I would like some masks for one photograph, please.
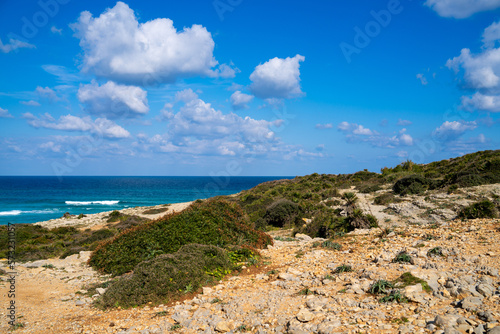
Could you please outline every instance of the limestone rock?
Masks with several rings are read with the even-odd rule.
[[[474,311],[478,309],[482,304],[482,300],[480,299],[482,298],[469,296],[469,297],[464,298],[461,302],[461,307],[466,310],[469,311]]]
[[[219,332],[227,332],[231,331],[234,327],[231,322],[225,321],[219,321],[215,327],[215,330]]]
[[[311,312],[306,309],[302,309],[298,312],[297,316],[297,320],[301,321],[302,322],[308,322],[314,319],[315,315]]]

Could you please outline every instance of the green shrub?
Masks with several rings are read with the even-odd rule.
[[[444,256],[442,252],[442,248],[440,247],[435,247],[431,249],[427,252],[427,255],[428,257],[437,256],[443,257]]]
[[[447,190],[447,193],[450,194],[457,192],[458,188],[459,188],[457,184],[453,184],[449,186]]]
[[[394,263],[412,263],[413,261],[413,260],[409,254],[405,251],[402,251],[396,255],[396,257],[391,261]]]
[[[169,210],[169,208],[168,207],[164,207],[162,208],[154,208],[148,209],[144,211],[143,210],[143,214],[157,214],[165,212]]]
[[[211,245],[189,244],[181,247],[176,253],[161,255],[151,260],[141,262],[134,269],[133,274],[121,277],[108,288],[101,299],[97,301],[97,305],[104,308],[115,307],[129,307],[143,305],[150,302],[157,304],[169,302],[189,291],[195,291],[199,288],[217,281],[232,269],[232,264],[225,250]]]
[[[302,233],[310,236],[313,238],[317,237],[322,238],[329,238],[333,237],[336,233],[353,231],[353,227],[349,223],[348,219],[336,215],[329,211],[319,211],[310,223],[300,227],[296,227],[294,230],[294,235],[298,233]]]
[[[16,249],[15,252],[16,261],[23,262],[50,258],[60,256],[68,247],[74,243],[73,240],[82,234],[75,227],[61,227],[50,230],[42,226],[31,224],[15,224]],[[0,226],[0,257],[7,257],[8,253],[8,237],[7,226]]]
[[[375,228],[379,227],[377,218],[374,216],[370,214],[365,215],[365,216],[369,223],[369,227],[371,228]]]
[[[102,243],[92,254],[89,260],[89,265],[102,272],[116,275],[120,275],[132,270],[140,262],[151,259],[161,254],[168,254],[176,252],[180,247],[187,244],[196,243],[226,247],[230,245],[247,245],[258,248],[262,248],[272,243],[271,237],[250,227],[243,212],[237,204],[215,198],[192,204],[189,208],[181,212],[170,214],[158,220],[129,229],[112,239]]]
[[[498,217],[498,211],[494,203],[488,200],[484,200],[479,202],[474,203],[460,210],[458,214],[458,218],[472,219],[481,218],[494,218]]]
[[[397,203],[402,201],[391,193],[384,193],[374,198],[374,204],[379,205],[386,205],[390,203]]]
[[[487,183],[481,176],[477,174],[477,171],[471,173],[467,172],[459,173],[457,173],[454,178],[454,182],[462,187],[469,187],[481,185]]]
[[[276,227],[280,227],[289,226],[293,224],[301,213],[301,210],[298,204],[286,199],[280,199],[269,206],[266,210],[266,212],[263,218],[268,224]]]
[[[371,285],[370,289],[370,293],[375,294],[386,294],[390,292],[391,291],[389,290],[394,288],[394,286],[391,282],[384,280],[378,280]]]
[[[346,221],[350,224],[352,228],[356,228],[365,229],[374,228],[378,227],[378,221],[376,217],[370,214],[366,215],[365,215],[361,209],[356,208],[347,216]]]
[[[333,242],[330,240],[326,240],[321,243],[321,247],[329,249],[337,250],[341,250],[342,248],[342,247],[339,243]]]
[[[410,194],[420,194],[424,192],[428,187],[429,181],[423,177],[419,175],[415,174],[416,175],[411,175],[400,179],[393,185],[393,189],[394,193],[404,196]]]
[[[108,222],[115,222],[120,220],[120,218],[122,215],[119,211],[115,210],[108,215],[107,223]]]
[[[356,186],[356,189],[361,193],[370,193],[375,192],[382,189],[379,184],[364,184]]]
[[[118,223],[114,224],[112,224],[113,228],[118,230],[119,231],[123,231],[131,228],[145,223],[150,221],[150,219],[145,218],[137,216],[129,215],[123,215]]]
[[[431,292],[432,290],[426,281],[417,277],[413,276],[410,272],[405,272],[407,273],[404,273],[398,278],[392,282],[396,287],[401,288],[406,288],[404,287],[415,285],[420,283],[422,287],[423,290],[427,292]]]
[[[344,264],[339,266],[333,272],[337,274],[347,272],[352,272],[353,270],[351,266],[349,265]]]
[[[379,299],[380,304],[381,303],[396,302],[400,303],[404,303],[408,302],[407,298],[398,290],[392,290],[389,294]]]

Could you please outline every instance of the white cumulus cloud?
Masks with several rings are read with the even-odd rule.
[[[489,88],[498,88],[500,83],[500,48],[496,49],[489,49],[479,54],[475,55],[471,54],[469,49],[466,48],[461,50],[461,54],[458,56],[448,60],[446,64],[447,68],[454,69],[457,73],[460,69],[464,69],[464,78],[469,86],[476,89]]]
[[[471,96],[462,96],[462,104],[467,110],[471,111],[475,109],[492,112],[500,112],[500,96],[496,95],[484,95],[478,92]]]
[[[63,115],[57,120],[51,115],[47,113],[39,117],[37,117],[30,113],[23,114],[23,118],[27,119],[28,124],[36,128],[44,128],[58,130],[88,132],[99,134],[107,138],[126,138],[130,137],[130,133],[119,125],[105,118],[98,118],[94,121],[88,116],[83,118],[71,115]]]
[[[350,123],[343,121],[345,122],[341,122],[338,126],[338,129],[344,132],[359,135],[373,135],[374,133],[373,131],[358,124],[354,123]]]
[[[125,118],[130,118],[146,114],[149,110],[146,91],[139,87],[133,86],[122,85],[109,81],[100,87],[94,80],[91,84],[81,85],[77,95],[80,102],[84,104],[86,110],[89,114],[103,116],[110,119]]]
[[[399,133],[399,141],[404,145],[408,146],[412,146],[413,144],[413,139],[410,134],[405,133],[407,129],[403,128]]]
[[[469,130],[474,130],[477,126],[476,122],[472,121],[473,122],[459,121],[445,121],[443,124],[434,130],[433,135],[437,138],[443,141],[448,141],[453,140],[459,137],[464,133]]]
[[[126,4],[122,2],[118,2],[113,8],[108,9],[98,17],[94,18],[90,12],[86,11],[82,12],[77,22],[71,25],[76,37],[80,39],[80,45],[84,52],[82,70],[109,79],[120,82],[143,85],[151,85],[174,82],[179,78],[198,76],[221,77],[234,77],[236,71],[224,63],[219,66],[213,54],[215,44],[210,33],[206,28],[200,25],[185,28],[181,31],[177,31],[172,20],[165,18],[159,18],[143,23],[139,23],[133,10]]]
[[[484,45],[484,47],[492,47],[494,46],[496,41],[500,40],[500,22],[495,22],[486,28],[483,33],[482,38],[483,36],[482,41]]]
[[[266,141],[274,138],[274,132],[269,129],[275,123],[262,120],[257,120],[247,117],[243,118],[233,113],[225,114],[215,109],[209,104],[198,98],[195,98],[190,101],[184,101],[185,103],[175,115],[171,119],[169,123],[169,134],[179,141],[183,141],[188,137],[193,137],[206,139],[215,138],[236,137],[242,142]]]
[[[249,103],[254,99],[253,95],[246,94],[241,92],[242,91],[237,90],[231,95],[230,100],[233,110],[245,109],[248,108],[248,103]]]
[[[462,107],[470,111],[481,110],[483,111],[496,112],[500,111],[500,47],[495,49],[495,42],[500,36],[500,23],[494,23],[485,29],[483,36],[483,48],[479,53],[474,54],[467,48],[462,49],[460,55],[448,60],[446,64],[447,67],[454,70],[459,79],[464,82],[465,88],[475,90],[474,94],[467,96],[462,96]]]
[[[300,84],[300,62],[304,61],[305,57],[297,54],[296,56],[292,58],[288,57],[284,59],[276,57],[262,64],[258,65],[250,76],[251,84],[249,88],[252,93],[256,96],[263,99],[270,99],[274,98],[281,99],[297,97],[303,95]]]
[[[162,112],[164,117],[168,122],[166,134],[149,137],[144,134],[140,134],[133,146],[144,151],[151,151],[195,155],[235,156],[252,155],[263,155],[283,149],[272,128],[281,126],[282,120],[271,121],[254,119],[250,117],[241,117],[232,112],[226,114],[216,109],[201,99],[190,88],[176,93],[175,103],[167,103]],[[180,107],[176,104],[180,102]]]
[[[478,12],[487,11],[495,9],[500,7],[500,0],[427,0],[424,4],[432,9],[437,12],[440,16],[445,17],[450,17],[458,19],[461,19],[469,17]]]

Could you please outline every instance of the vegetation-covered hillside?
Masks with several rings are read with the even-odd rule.
[[[354,218],[361,215],[360,211],[351,210],[349,217],[341,216],[338,205],[355,206],[355,198],[349,200],[342,194],[352,187],[360,193],[372,193],[384,189],[390,189],[374,199],[379,205],[398,201],[399,196],[423,193],[430,190],[444,190],[452,192],[460,188],[500,182],[500,150],[478,152],[455,158],[422,165],[407,161],[393,168],[384,167],[379,174],[365,170],[352,174],[313,174],[289,180],[282,180],[267,182],[239,194],[235,200],[249,216],[251,222],[259,229],[267,230],[271,226],[277,227],[288,226],[315,236],[329,237],[336,233],[352,229]],[[314,219],[304,231],[302,218]],[[377,225],[371,217],[367,217],[371,226]],[[288,203],[287,210],[277,203]]]

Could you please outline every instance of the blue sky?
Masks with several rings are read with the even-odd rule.
[[[104,1],[43,0],[27,2],[0,2],[0,175],[273,175],[289,176],[315,173],[347,173],[365,169],[378,172],[383,166],[394,166],[407,159],[422,163],[449,158],[480,150],[499,148],[500,74],[500,0],[351,1],[266,1],[226,0],[204,1]]]

